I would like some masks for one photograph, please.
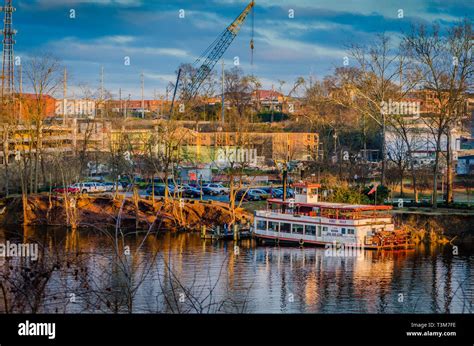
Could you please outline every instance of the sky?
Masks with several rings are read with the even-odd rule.
[[[143,71],[145,82],[145,98],[152,99],[155,92],[162,96],[168,83],[176,80],[175,73],[180,63],[192,63],[242,11],[250,0],[13,0],[16,11],[13,18],[13,26],[18,32],[16,36],[15,55],[23,58],[47,52],[59,58],[68,71],[70,96],[81,97],[80,85],[86,85],[92,89],[99,89],[101,67],[104,68],[104,87],[117,97],[121,87],[122,97],[141,98],[140,75]],[[265,88],[279,89],[283,80],[282,91],[288,91],[299,76],[321,79],[343,63],[349,44],[356,43],[362,45],[369,44],[378,33],[386,32],[396,44],[413,23],[438,24],[443,28],[448,28],[467,15],[472,18],[474,11],[474,0],[257,0],[254,12],[254,30],[255,40],[254,63],[250,64],[251,15],[246,20],[239,34],[224,55],[225,66],[233,66],[235,56],[239,58],[240,68],[247,74],[253,74],[259,78]]]

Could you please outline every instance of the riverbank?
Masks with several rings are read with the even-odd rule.
[[[439,236],[446,238],[453,244],[462,244],[474,248],[474,213],[471,211],[456,210],[439,208],[435,210],[428,208],[407,208],[403,209],[394,209],[392,212],[394,217],[394,221],[399,225],[405,225],[417,230],[425,230],[427,235],[433,232]]]
[[[236,209],[233,213],[227,204],[214,201],[185,200],[181,201],[161,198],[154,201],[148,199],[118,196],[106,194],[93,196],[85,195],[69,196],[69,201],[62,196],[34,195],[28,197],[26,212],[24,213],[22,197],[13,197],[0,200],[0,224],[7,225],[35,225],[44,226],[49,225],[75,227],[114,227],[118,225],[123,228],[134,227],[144,229],[151,227],[167,230],[200,230],[202,224],[211,227],[217,225],[229,224],[233,221],[242,224],[248,223],[252,218],[251,214],[240,208]]]

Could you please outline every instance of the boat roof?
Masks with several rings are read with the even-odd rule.
[[[309,203],[293,202],[295,206],[319,207],[325,209],[335,209],[347,211],[368,211],[387,210],[391,210],[393,206],[383,205],[367,205],[355,204],[337,203],[325,202]],[[281,199],[274,198],[266,200],[268,203],[283,204],[287,205],[291,203],[291,201],[284,201]]]

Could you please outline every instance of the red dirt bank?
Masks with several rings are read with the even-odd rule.
[[[151,200],[139,199],[137,208],[132,199],[114,198],[110,195],[92,196],[83,195],[75,197],[71,207],[65,208],[66,204],[63,196],[56,196],[40,195],[28,196],[28,205],[26,215],[28,225],[55,225],[85,227],[89,226],[100,227],[116,226],[120,215],[120,226],[125,227],[131,227],[148,228],[152,225],[161,229],[175,230],[179,229],[198,230],[204,225],[208,226],[228,224],[232,222],[232,214],[227,204],[215,202],[186,201],[182,207],[178,201],[155,200],[154,206]],[[0,209],[3,213],[0,217],[0,224],[24,224],[23,210],[21,196],[0,200]],[[252,215],[238,208],[235,212],[235,222],[244,224],[252,219]]]

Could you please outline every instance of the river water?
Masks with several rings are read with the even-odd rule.
[[[0,230],[0,243],[17,242],[39,244],[40,257],[36,262],[26,258],[0,258],[2,280],[11,286],[22,286],[23,293],[18,289],[8,293],[8,299],[0,299],[0,311],[5,311],[5,305],[17,312],[77,312],[198,313],[451,313],[472,313],[474,309],[474,253],[462,248],[454,249],[450,246],[436,246],[420,245],[413,251],[364,251],[346,254],[330,253],[323,248],[258,246],[253,240],[243,240],[239,242],[202,240],[198,234],[182,233],[167,233],[156,235],[131,234],[115,237],[115,233],[96,230],[32,229]],[[126,249],[118,254],[115,249]]]

